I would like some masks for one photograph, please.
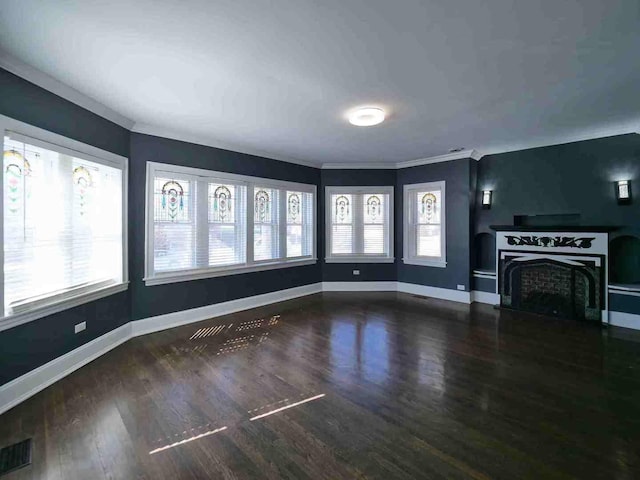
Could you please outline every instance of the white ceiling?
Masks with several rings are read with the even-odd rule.
[[[397,162],[440,155],[455,147],[472,148],[486,154],[603,135],[640,130],[640,108],[638,54],[640,47],[640,2],[636,0],[346,0],[148,0],[70,1],[4,0],[0,6],[0,46],[4,51],[134,121],[136,130],[210,142],[234,149],[315,163]],[[351,127],[343,112],[357,105],[382,106],[388,113],[388,120],[373,128]]]

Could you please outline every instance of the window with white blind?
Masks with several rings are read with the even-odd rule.
[[[445,181],[427,183],[404,185],[404,254],[403,263],[411,264],[440,267],[446,267],[445,190]]]
[[[393,187],[384,186],[382,187],[326,187],[326,262],[393,262]]]
[[[8,123],[21,133],[4,128],[4,147],[2,176],[3,194],[2,198],[3,232],[2,239],[4,245],[2,299],[3,317],[16,324],[53,313],[125,289],[127,285],[126,244],[126,179],[127,159],[33,127],[2,118],[0,124]],[[44,141],[42,136],[57,143]]]
[[[147,285],[158,284],[305,264],[315,263],[315,186],[149,162],[147,172],[147,251],[145,280]]]

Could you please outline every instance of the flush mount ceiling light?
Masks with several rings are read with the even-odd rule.
[[[349,113],[348,116],[349,121],[352,125],[359,126],[372,126],[377,125],[383,122],[385,118],[385,113],[382,109],[373,107],[367,107],[363,108],[359,108]]]

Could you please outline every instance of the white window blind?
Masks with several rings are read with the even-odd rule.
[[[127,165],[97,159],[18,134],[9,133],[4,138],[3,173],[4,277],[4,315],[15,315],[32,311],[124,282],[126,269],[124,254],[124,171]]]
[[[275,189],[258,186],[254,188],[254,258],[256,261],[277,259],[280,254],[279,237],[280,239],[279,228],[281,215],[279,197],[279,191]]]
[[[148,200],[148,217],[154,220],[147,227],[147,252],[154,252],[147,257],[145,280],[149,285],[289,265],[297,261],[315,261],[315,186],[276,181],[177,166],[149,163],[148,186],[152,185],[153,195]]]
[[[314,217],[315,199],[313,194],[308,192],[294,191],[286,191],[286,235],[287,239],[286,248],[286,257],[292,258],[312,255],[313,251],[314,229]]]
[[[445,221],[445,182],[433,182],[423,184],[405,185],[404,200],[406,205],[404,227],[405,247],[404,262],[409,263],[420,264],[430,266],[446,266]]]
[[[193,268],[196,264],[196,215],[193,197],[196,193],[196,183],[184,178],[172,177],[167,175],[154,178],[154,262],[157,271],[168,271]]]
[[[326,261],[330,262],[343,261],[379,261],[383,262],[393,261],[393,187],[327,187],[326,195],[327,201],[326,211],[327,233],[327,254]]]
[[[208,209],[209,221],[208,244],[208,265],[213,267],[243,264],[246,260],[246,187],[242,185],[236,185],[229,183],[209,183],[209,196]]]

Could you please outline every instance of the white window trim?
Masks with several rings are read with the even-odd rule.
[[[147,286],[157,285],[269,270],[313,264],[317,263],[317,235],[316,231],[317,219],[317,189],[315,185],[249,176],[183,166],[151,162],[147,162],[145,221],[145,275],[143,279]],[[153,180],[157,174],[162,173],[184,176],[200,179],[227,181],[244,185],[247,190],[247,217],[246,222],[247,262],[243,264],[221,267],[202,268],[181,270],[168,272],[152,272],[154,249]],[[254,186],[309,193],[313,194],[312,241],[312,254],[304,256],[253,261],[253,190]],[[280,238],[284,243],[286,250],[286,238]]]
[[[395,259],[394,254],[394,186],[325,186],[325,263],[394,263]],[[331,254],[330,247],[332,244],[332,220],[331,215],[332,211],[331,196],[339,194],[366,194],[369,193],[387,194],[389,199],[388,203],[389,213],[388,239],[389,251],[388,255],[358,254]]]
[[[446,181],[438,181],[415,184],[408,184],[404,185],[403,198],[404,205],[403,236],[403,263],[413,265],[443,268],[447,267],[446,256]],[[412,255],[411,252],[415,251],[415,246],[413,242],[412,228],[410,224],[411,217],[414,206],[412,198],[413,193],[417,191],[428,190],[436,190],[438,188],[441,192],[442,203],[441,212],[441,255],[438,257],[432,257]]]
[[[29,143],[122,170],[123,213],[122,218],[123,222],[122,229],[123,234],[122,243],[123,262],[122,269],[122,282],[107,286],[97,283],[95,289],[82,289],[77,295],[71,291],[63,295],[50,296],[51,301],[38,300],[39,306],[21,313],[5,316],[0,316],[0,331],[8,329],[41,318],[127,290],[129,282],[128,277],[128,159],[124,157],[31,125],[0,114],[0,131],[4,145],[4,136],[10,133],[13,138],[23,137]],[[0,195],[0,315],[4,315],[4,251],[2,247],[4,240],[4,221],[3,217],[4,207],[4,195]],[[0,184],[4,189],[4,169],[0,167]]]

